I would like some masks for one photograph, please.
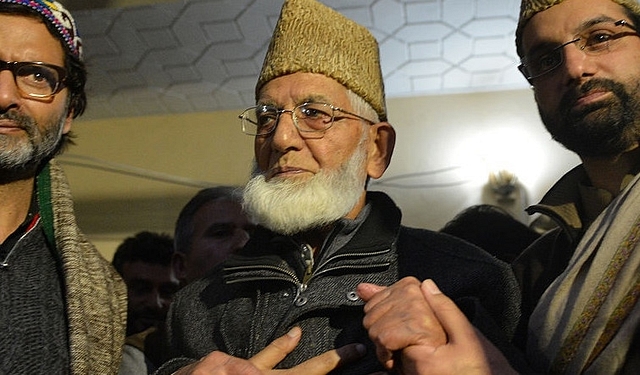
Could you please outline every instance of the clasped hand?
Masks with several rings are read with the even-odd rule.
[[[405,375],[458,374],[476,375],[495,374],[515,374],[505,358],[468,320],[451,299],[443,294],[432,280],[421,282],[413,277],[407,277],[388,287],[365,283],[358,285],[357,293],[365,302],[363,323],[376,347],[376,357],[387,369]],[[177,371],[173,375],[208,375],[241,374],[245,375],[290,374],[324,375],[345,364],[356,361],[365,355],[365,346],[359,343],[350,344],[324,353],[289,369],[274,370],[275,366],[285,358],[299,343],[302,332],[297,326],[284,335],[278,338],[251,359],[238,358],[219,351],[213,352],[194,363]]]

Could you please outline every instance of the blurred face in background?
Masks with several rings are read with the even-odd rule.
[[[122,277],[127,286],[128,298],[128,312],[127,335],[140,332],[152,327],[159,327],[163,325],[173,296],[179,289],[179,283],[170,265],[153,264],[141,261],[123,263],[122,272]]]
[[[205,204],[197,210],[193,218],[193,236],[187,253],[175,252],[173,258],[173,267],[178,278],[186,284],[205,275],[210,270],[223,261],[231,254],[243,248],[253,231],[255,225],[242,210],[241,203],[228,199],[216,199]]]

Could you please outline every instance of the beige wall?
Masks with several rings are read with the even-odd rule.
[[[397,129],[398,139],[393,161],[385,177],[424,172],[443,171],[405,180],[405,185],[426,186],[422,188],[384,188],[397,202],[405,212],[404,223],[411,226],[424,227],[436,230],[440,228],[457,213],[469,206],[482,203],[498,204],[496,197],[487,192],[488,173],[493,170],[506,169],[517,175],[521,189],[515,201],[500,204],[522,221],[529,222],[523,210],[526,206],[539,200],[547,189],[566,171],[579,163],[578,158],[552,140],[541,123],[531,90],[523,90],[467,94],[431,96],[389,100],[390,120]]]
[[[172,233],[175,219],[182,206],[202,187],[221,184],[236,185],[244,183],[251,164],[252,139],[240,132],[237,122],[237,111],[214,113],[199,113],[193,114],[85,121],[78,119],[74,124],[73,130],[77,135],[76,144],[61,156],[60,160],[68,175],[76,206],[79,224],[90,238],[109,258],[118,243],[126,236],[145,229]]]
[[[527,220],[521,210],[528,204],[537,201],[560,175],[579,162],[577,158],[552,141],[541,124],[529,90],[507,91],[388,99],[389,120],[397,130],[397,145],[391,165],[381,181],[403,185],[391,187],[373,183],[370,190],[384,190],[392,196],[404,211],[403,222],[407,225],[437,230],[461,210],[473,204],[498,202],[485,186],[490,169],[508,169],[517,174],[521,188],[514,200],[503,204],[523,221]],[[86,121],[78,119],[74,126],[77,145],[69,149],[61,159],[69,177],[76,204],[79,224],[109,260],[118,243],[125,237],[143,229],[172,232],[175,219],[182,205],[204,185],[228,184],[239,185],[246,181],[252,161],[252,139],[239,131],[238,110],[223,112]]]

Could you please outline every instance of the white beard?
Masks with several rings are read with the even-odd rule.
[[[291,235],[315,228],[319,228],[334,222],[348,214],[361,198],[364,188],[366,177],[363,176],[367,152],[362,141],[350,158],[336,170],[322,170],[310,178],[302,180],[294,180],[274,178],[267,182],[263,173],[260,173],[255,165],[251,180],[245,186],[243,194],[243,207],[258,223],[275,232],[286,235]]]

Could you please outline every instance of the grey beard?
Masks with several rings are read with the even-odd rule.
[[[255,165],[251,180],[246,185],[243,194],[243,207],[258,223],[275,232],[286,235],[291,235],[312,229],[320,228],[334,222],[348,214],[358,202],[362,195],[366,179],[363,175],[366,156],[366,150],[361,143],[347,162],[338,169],[333,171],[322,170],[311,178],[300,181],[295,181],[274,178],[267,182],[263,173],[260,173]]]
[[[8,112],[0,116],[0,118],[10,119],[18,123],[27,134],[28,140],[16,140],[9,136],[0,136],[0,172],[9,174],[18,173],[23,170],[31,170],[36,168],[54,155],[59,148],[62,136],[62,131],[66,117],[64,116],[51,122],[45,126],[45,131],[41,132],[34,120],[30,117],[12,112]]]

